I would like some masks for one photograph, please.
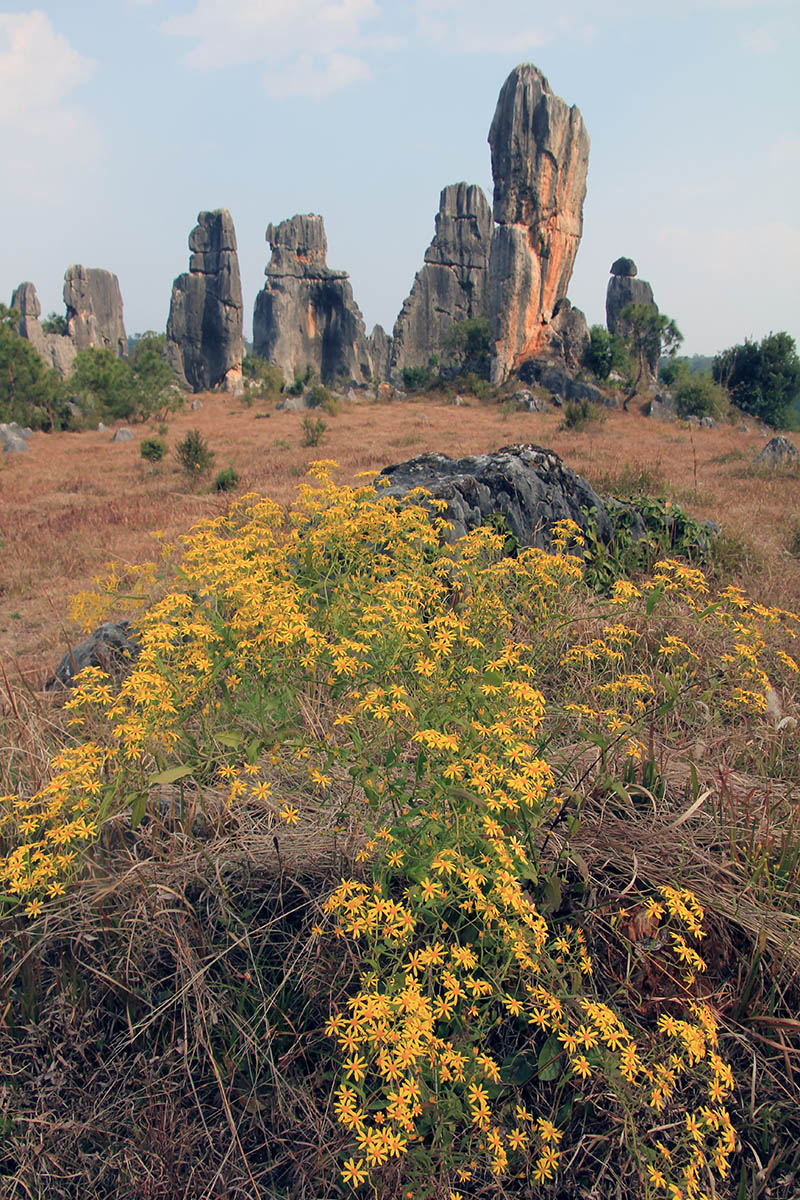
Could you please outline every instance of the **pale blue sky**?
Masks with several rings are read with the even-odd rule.
[[[609,263],[620,254],[633,256],[661,306],[682,327],[686,352],[707,352],[781,328],[800,338],[800,0],[547,0],[109,0],[41,0],[36,4],[0,2],[0,148],[5,169],[0,195],[0,299],[7,303],[17,282],[34,281],[45,311],[60,310],[63,272],[72,261],[113,270],[120,276],[128,332],[165,327],[173,277],[188,266],[187,236],[200,209],[227,206],[237,227],[248,330],[268,255],[265,226],[299,212],[320,212],[326,220],[330,265],[348,270],[368,327],[378,320],[390,330],[430,241],[441,186],[464,179],[492,190],[487,134],[500,86],[517,62],[532,61],[546,74],[554,91],[580,108],[592,141],[584,232],[569,295],[591,321],[602,321]]]

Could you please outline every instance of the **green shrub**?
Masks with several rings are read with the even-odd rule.
[[[670,389],[675,399],[678,413],[681,418],[692,416],[700,418],[709,416],[719,421],[724,420],[729,408],[729,400],[725,389],[715,382],[710,371],[692,373],[687,358],[679,358],[667,362],[661,367],[660,376]]]
[[[311,366],[307,365],[304,373],[296,376],[292,384],[285,387],[286,394],[295,396],[302,395],[305,388],[312,380],[314,372]]]
[[[563,410],[563,419],[561,425],[561,429],[573,429],[579,431],[583,430],[590,424],[605,421],[605,415],[600,407],[585,399],[574,401],[567,401]]]
[[[68,323],[65,316],[52,311],[45,320],[41,322],[42,331],[47,334],[55,334],[60,336],[64,336],[68,334]]]
[[[214,454],[197,428],[187,432],[186,436],[177,446],[175,452],[180,465],[189,479],[194,480],[200,477],[211,469],[214,459]]]
[[[219,493],[233,491],[238,487],[239,481],[238,476],[233,466],[229,466],[219,471],[214,482],[214,490]]]
[[[794,340],[786,331],[764,337],[760,343],[745,340],[744,344],[731,347],[715,357],[712,365],[713,379],[727,389],[734,404],[742,411],[753,415],[776,428],[784,428],[791,422],[794,409],[800,398],[800,361]]]
[[[46,366],[29,341],[20,337],[17,331],[19,313],[0,304],[0,422],[15,421],[22,425],[44,430],[66,427],[69,423],[69,410],[66,405],[62,382],[56,372]]]
[[[166,445],[162,439],[155,437],[151,437],[142,439],[140,446],[140,454],[143,459],[155,463],[161,462],[166,453]]]
[[[326,423],[320,418],[314,418],[309,414],[305,414],[302,424],[303,434],[302,446],[307,447],[312,447],[318,445],[327,427]]]
[[[281,370],[264,359],[254,355],[248,355],[243,359],[242,368],[243,378],[250,383],[244,395],[245,403],[249,397],[264,397],[281,394],[284,387],[284,379]]]
[[[630,372],[631,365],[624,339],[619,335],[609,333],[603,325],[593,325],[590,330],[590,343],[586,357],[586,363],[598,380],[605,381],[613,371],[624,376]]]
[[[320,408],[332,416],[338,415],[341,410],[341,405],[335,396],[328,388],[321,384],[315,384],[310,388],[306,397],[306,402],[311,409]]]
[[[401,375],[404,388],[410,392],[417,392],[422,391],[431,386],[434,376],[434,368],[430,365],[425,366],[407,366],[402,369]]]

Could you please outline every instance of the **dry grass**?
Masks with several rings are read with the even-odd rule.
[[[553,449],[589,481],[609,490],[636,480],[655,481],[697,518],[717,520],[732,540],[745,585],[766,600],[791,608],[800,604],[800,566],[788,549],[788,535],[800,505],[800,477],[788,475],[758,476],[748,468],[765,440],[759,432],[744,434],[732,427],[709,430],[682,429],[653,422],[636,413],[612,413],[605,422],[581,432],[559,430],[559,413],[506,413],[498,406],[451,407],[434,398],[394,404],[345,405],[340,416],[328,419],[328,429],[319,447],[302,447],[302,414],[272,411],[268,421],[256,417],[270,406],[257,402],[252,409],[218,396],[204,396],[202,410],[181,412],[172,419],[166,439],[171,450],[190,428],[198,428],[216,453],[216,469],[233,463],[243,491],[259,491],[286,505],[292,500],[309,461],[329,456],[341,463],[340,482],[351,482],[355,475],[429,450],[460,456],[486,452],[514,442],[533,442]],[[76,632],[65,628],[68,595],[89,585],[92,577],[109,559],[130,564],[154,557],[153,529],[175,538],[201,517],[225,511],[231,497],[189,490],[174,458],[154,469],[139,457],[139,441],[110,445],[110,432],[35,434],[26,455],[4,457],[0,474],[0,656],[10,673],[37,689]],[[150,430],[142,425],[135,432],[144,437]]]

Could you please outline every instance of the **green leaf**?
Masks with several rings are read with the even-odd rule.
[[[547,1040],[541,1049],[538,1056],[538,1079],[543,1082],[550,1082],[559,1078],[562,1072],[561,1059],[563,1052],[563,1048],[556,1035],[552,1034]]]
[[[552,876],[547,882],[544,889],[544,907],[546,911],[555,912],[560,907],[562,899],[562,889],[560,879],[556,876]]]
[[[130,827],[135,830],[140,823],[144,815],[147,803],[147,793],[140,793],[134,800],[131,808],[130,821]]]
[[[517,1054],[506,1059],[501,1068],[500,1074],[502,1083],[514,1086],[523,1086],[539,1072],[539,1062],[535,1053],[531,1051],[522,1051]]]
[[[228,731],[216,734],[216,740],[223,745],[237,750],[242,744],[242,735],[235,731]]]
[[[646,615],[650,616],[663,595],[663,589],[657,586],[651,593],[648,599],[646,607]]]
[[[172,784],[192,774],[195,768],[188,766],[177,766],[156,774],[149,777],[149,782],[153,784]]]

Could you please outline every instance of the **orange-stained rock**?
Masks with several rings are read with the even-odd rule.
[[[559,299],[565,298],[582,232],[590,141],[580,112],[552,92],[547,80],[533,64],[522,64],[512,71],[501,91],[489,135],[494,183],[494,216],[497,224],[492,241],[489,266],[493,344],[492,380],[500,383],[523,362],[536,356],[548,342],[547,328]]]

